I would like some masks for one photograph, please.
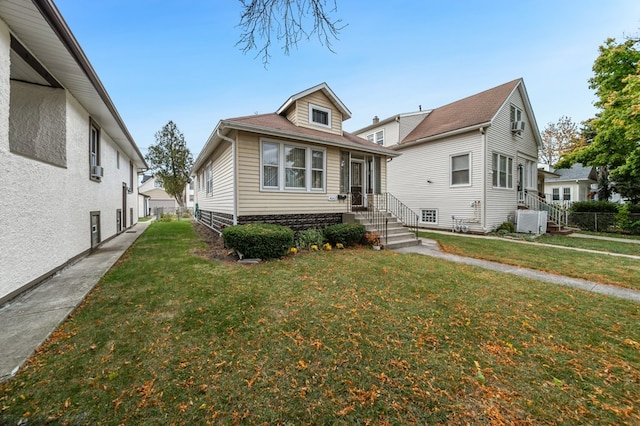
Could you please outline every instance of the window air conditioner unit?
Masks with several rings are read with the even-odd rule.
[[[525,127],[525,122],[523,121],[515,121],[511,123],[511,131],[514,132],[520,133],[524,131]]]
[[[103,170],[102,166],[97,165],[91,167],[91,177],[103,177]]]

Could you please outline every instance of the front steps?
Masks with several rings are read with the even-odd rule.
[[[406,247],[420,245],[421,243],[420,239],[416,238],[415,234],[411,232],[400,223],[397,218],[388,213],[386,214],[387,218],[387,236],[384,235],[384,229],[376,229],[367,219],[362,213],[353,212],[354,220],[364,225],[367,232],[376,232],[383,236],[380,238],[381,246],[385,249],[391,250]]]
[[[547,223],[547,233],[551,234],[552,235],[569,235],[573,233],[572,229],[565,228],[563,225],[559,225],[553,221],[549,220]]]

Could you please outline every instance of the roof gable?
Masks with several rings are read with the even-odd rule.
[[[321,91],[341,113],[343,121],[351,118],[351,113],[348,108],[344,105],[327,84],[324,82],[291,96],[276,112],[276,114],[286,114],[289,109],[299,100],[308,96],[318,91]]]
[[[522,83],[522,79],[518,79],[432,110],[430,114],[411,132],[400,143],[412,142],[449,133],[453,131],[476,127],[489,124],[517,87]]]

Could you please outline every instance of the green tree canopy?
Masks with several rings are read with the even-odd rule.
[[[150,147],[145,158],[150,166],[150,170],[156,178],[162,180],[164,188],[168,195],[174,197],[180,206],[184,206],[183,194],[186,186],[190,180],[190,173],[193,163],[193,158],[187,146],[183,135],[179,130],[173,121],[169,121],[160,131],[155,134],[156,143]]]
[[[586,124],[595,135],[588,145],[562,157],[557,167],[568,167],[577,162],[587,165],[597,166],[610,171],[610,177],[617,192],[633,200],[640,200],[640,46],[640,37],[631,37],[619,44],[613,39],[608,39],[599,49],[600,53],[593,66],[594,76],[589,80],[590,88],[595,89],[598,100],[593,104],[601,110],[594,119],[589,120]]]

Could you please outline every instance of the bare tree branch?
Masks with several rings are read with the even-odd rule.
[[[340,19],[333,19],[330,14],[337,12],[337,5],[335,0],[331,9],[327,9],[327,0],[239,0],[243,6],[239,26],[243,29],[240,38],[236,44],[245,54],[250,51],[257,50],[256,57],[261,56],[263,64],[266,68],[271,59],[270,50],[273,38],[282,43],[284,54],[289,55],[292,48],[296,47],[302,39],[308,40],[316,34],[321,45],[326,46],[332,53],[332,39],[338,39],[339,32],[347,26],[342,24]]]

